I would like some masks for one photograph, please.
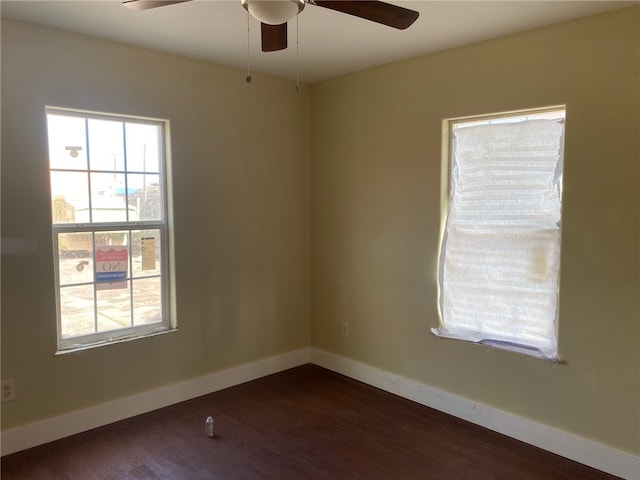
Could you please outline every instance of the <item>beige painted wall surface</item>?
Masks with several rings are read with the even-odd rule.
[[[312,88],[311,340],[313,345],[636,455],[640,453],[639,265],[640,9],[636,7],[423,57],[316,84]],[[568,105],[565,152],[559,353],[566,364],[556,365],[529,357],[434,337],[428,330],[437,325],[436,267],[440,224],[441,130],[442,119],[561,104]],[[350,337],[340,337],[340,322],[349,321]]]
[[[308,346],[309,210],[309,93],[306,87],[297,95],[294,83],[256,75],[251,86],[244,83],[244,72],[3,19],[2,33],[2,236],[36,240],[40,246],[34,255],[2,258],[2,378],[15,378],[18,400],[2,406],[2,429],[10,428],[273,355]],[[62,356],[54,356],[56,337],[45,105],[164,118],[171,120],[178,332]]]

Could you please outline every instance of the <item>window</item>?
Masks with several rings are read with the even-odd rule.
[[[57,296],[57,322],[59,351],[152,334],[170,329],[167,214],[167,192],[165,154],[165,122],[161,121],[48,108],[46,112],[48,128],[55,277]]]
[[[449,198],[442,238],[439,267],[439,301],[440,327],[432,330],[436,335],[465,340],[517,351],[552,360],[557,359],[558,284],[560,265],[561,216],[564,126],[565,108],[557,108],[447,121],[445,125],[449,132]]]

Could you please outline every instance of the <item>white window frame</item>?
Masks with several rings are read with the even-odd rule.
[[[492,331],[485,331],[481,328],[467,330],[458,326],[454,321],[447,323],[444,304],[446,283],[445,282],[445,266],[451,197],[453,189],[453,175],[455,147],[454,129],[459,126],[467,127],[476,125],[499,124],[545,119],[556,120],[562,124],[559,149],[559,156],[553,187],[559,190],[560,210],[562,197],[562,175],[564,151],[564,121],[566,113],[566,106],[560,105],[545,108],[506,112],[497,114],[448,119],[443,121],[443,166],[441,182],[442,186],[440,252],[438,266],[438,310],[440,322],[438,328],[432,328],[432,333],[441,337],[469,341],[475,343],[526,354],[553,361],[558,361],[558,334],[559,290],[559,264],[560,246],[558,242],[557,256],[558,273],[555,279],[555,309],[552,327],[554,331],[548,343],[542,345],[532,341],[507,335],[503,336]],[[558,220],[557,225],[559,243],[561,236],[561,224]],[[456,294],[447,292],[449,296]]]
[[[159,220],[112,221],[104,222],[92,222],[91,217],[89,223],[55,223],[52,215],[52,227],[57,316],[57,355],[93,347],[149,336],[176,330],[174,307],[171,299],[173,294],[171,265],[172,261],[171,235],[169,230],[170,198],[168,175],[169,169],[169,141],[168,136],[169,122],[166,120],[47,106],[45,110],[46,116],[51,115],[69,116],[76,118],[106,120],[158,126],[160,133],[159,146],[159,165],[160,191],[162,214]],[[160,233],[160,274],[144,278],[159,278],[161,285],[161,321],[149,324],[133,325],[112,330],[68,337],[62,336],[61,285],[59,267],[59,235],[67,233],[90,233],[93,246],[93,255],[95,255],[95,234],[112,231],[128,231],[128,241],[127,245],[131,245],[131,232],[157,229]],[[94,268],[93,281],[84,283],[78,285],[93,285],[94,295],[94,313],[96,329],[97,325],[98,306],[96,302],[96,277]],[[50,168],[50,172],[62,171],[69,172],[101,172],[91,169],[89,158],[86,169],[72,169]],[[127,281],[133,280],[132,255],[128,255]],[[125,156],[125,168],[119,173],[134,174],[142,174],[146,173],[127,169]],[[89,212],[91,212],[92,195],[89,185]],[[87,146],[89,133],[85,122],[85,131]],[[129,286],[130,299],[133,293]],[[131,302],[132,313],[135,305]],[[126,152],[126,142],[124,148]]]

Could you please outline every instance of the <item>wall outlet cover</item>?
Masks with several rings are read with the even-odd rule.
[[[1,401],[4,402],[11,401],[16,399],[15,390],[15,385],[13,379],[8,379],[10,380],[5,380],[1,382]]]

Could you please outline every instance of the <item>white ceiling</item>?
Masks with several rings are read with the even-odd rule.
[[[299,16],[299,62],[296,66],[296,20],[289,22],[289,48],[285,51],[265,53],[260,51],[260,24],[252,18],[250,24],[250,63],[252,71],[292,79],[296,78],[297,71],[302,82],[312,83],[344,74],[387,63],[609,10],[632,6],[640,1],[561,1],[557,0],[539,1],[435,1],[412,0],[391,2],[420,12],[420,16],[414,25],[402,31],[309,4]],[[59,1],[1,0],[0,5],[2,16],[85,34],[245,69],[247,65],[247,15],[239,0],[198,0],[145,11],[133,11],[122,6],[119,0],[95,1]]]

